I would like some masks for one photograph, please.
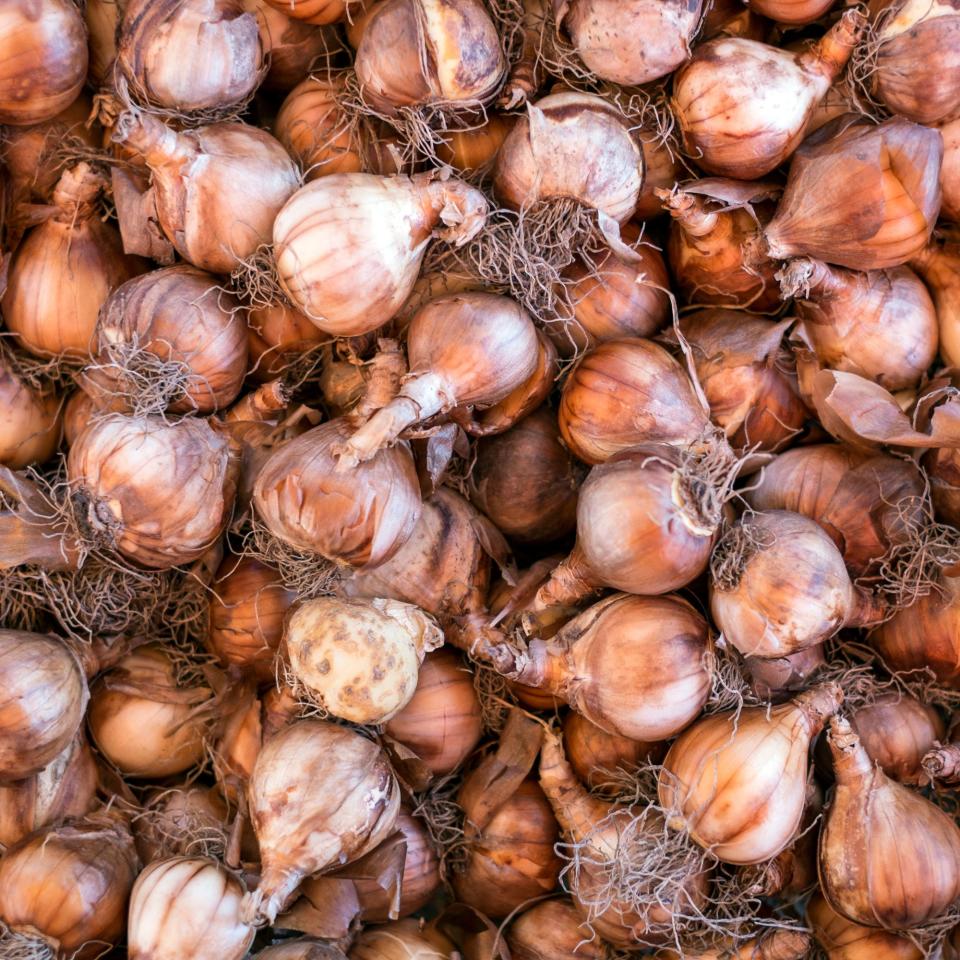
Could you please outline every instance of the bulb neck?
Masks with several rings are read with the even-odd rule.
[[[794,698],[793,703],[807,718],[811,729],[811,736],[818,734],[824,727],[828,719],[835,715],[843,701],[843,691],[838,683],[829,682],[815,686]]]
[[[455,178],[445,179],[432,179],[423,185],[422,200],[425,218],[428,228],[425,238],[432,236],[459,247],[469,242],[481,231],[486,222],[489,206],[485,197],[479,190]]]
[[[197,151],[191,140],[169,127],[157,118],[139,111],[129,111],[119,118],[112,137],[113,141],[131,148],[139,153],[151,169],[168,166],[178,166],[195,156]]]
[[[844,69],[862,35],[867,23],[866,15],[858,9],[852,8],[846,11],[838,22],[810,49],[800,54],[797,59],[801,67],[818,78],[825,92]]]
[[[59,222],[74,223],[79,220],[90,220],[96,213],[96,203],[106,186],[106,181],[103,175],[96,171],[86,163],[80,163],[65,172],[61,177],[55,188],[53,195],[53,204],[58,210],[56,217]]]
[[[657,189],[657,194],[667,208],[671,216],[686,234],[692,237],[701,238],[716,230],[720,217],[718,212],[710,210],[705,199],[691,194]]]
[[[842,295],[848,287],[848,279],[845,274],[823,262],[811,258],[801,257],[790,261],[775,277],[780,282],[781,299],[800,299],[819,300]]]
[[[875,766],[848,721],[841,717],[833,717],[827,739],[832,756],[837,783],[845,785],[862,781],[873,776]]]
[[[590,568],[579,546],[575,545],[571,553],[554,568],[548,579],[538,590],[531,605],[531,613],[535,614],[544,613],[558,607],[574,607],[595,592],[602,584],[598,583],[596,576]]]

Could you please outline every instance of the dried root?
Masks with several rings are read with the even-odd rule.
[[[278,279],[272,244],[261,244],[250,256],[239,260],[239,264],[231,273],[228,291],[238,297],[253,309],[264,309],[281,304],[292,307]]]
[[[462,783],[462,774],[454,773],[436,781],[425,791],[414,796],[413,815],[422,819],[440,858],[441,877],[449,884],[453,875],[462,869],[466,859],[467,847],[465,836],[465,813],[456,800]]]
[[[0,922],[0,960],[54,960],[57,956],[57,951],[51,943],[39,936],[34,936],[14,931]]]
[[[137,834],[154,853],[157,859],[179,856],[199,856],[222,860],[225,856],[228,838],[225,825],[214,825],[209,814],[204,815],[187,804],[179,804],[174,812],[166,809],[171,800],[184,792],[175,788],[164,791],[153,799],[133,817],[134,828]]]
[[[729,529],[721,538],[713,552],[710,563],[710,571],[713,584],[720,590],[732,590],[738,585],[749,560],[758,553],[768,549],[774,545],[775,539],[770,531],[761,529],[757,524],[751,522],[751,513],[747,512],[741,517],[740,521]]]
[[[517,700],[510,687],[508,681],[489,665],[478,661],[473,661],[473,683],[480,703],[484,730],[489,735],[498,735],[502,731],[512,707],[517,704]]]

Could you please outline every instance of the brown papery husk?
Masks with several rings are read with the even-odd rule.
[[[821,893],[816,893],[809,901],[806,908],[806,917],[814,936],[829,960],[921,960],[925,952],[908,938],[880,929],[856,924],[836,912]]]
[[[835,542],[852,574],[857,577],[873,572],[893,545],[909,542],[923,511],[924,479],[912,461],[880,451],[863,451],[841,444],[814,444],[783,452],[767,465],[745,496],[750,505],[757,510],[789,510],[816,520]]]
[[[260,252],[234,273],[236,281],[248,286],[255,307],[285,298],[323,331],[339,336],[356,336],[371,332],[393,318],[411,294],[431,238],[439,238],[456,247],[467,243],[484,227],[489,203],[481,192],[440,170],[412,176],[383,177],[365,173],[333,174],[319,178],[297,191],[276,217],[272,230],[273,249]],[[266,254],[268,270],[258,262]]]
[[[351,22],[361,14],[363,7],[363,0],[267,0],[270,5],[285,12],[291,18],[319,25],[336,23],[344,20]]]
[[[282,207],[300,186],[300,176],[295,164],[278,141],[265,131],[243,123],[216,123],[193,130],[176,131],[156,117],[139,111],[127,111],[118,119],[113,135],[114,142],[139,152],[150,169],[156,206],[156,219],[168,240],[183,258],[200,269],[228,275],[271,239],[273,224]]]
[[[475,128],[447,132],[437,148],[437,156],[440,161],[449,165],[461,175],[474,180],[483,180],[489,176],[499,150],[516,121],[516,116],[511,114],[490,113],[485,123]]]
[[[666,444],[678,447],[689,447],[701,439],[709,424],[708,416],[684,367],[662,347],[650,340],[631,338],[604,342],[582,357],[564,382],[558,413],[560,430],[566,444],[577,457],[589,464],[603,463],[620,453],[642,444]]]
[[[51,207],[42,209],[40,223],[29,232],[18,247],[10,263],[8,279],[2,303],[6,326],[26,349],[42,358],[64,355],[72,359],[84,358],[94,345],[94,332],[99,308],[112,290],[144,269],[140,259],[124,256],[118,231],[100,219],[97,202],[107,183],[103,175],[84,161],[64,171],[54,190]]]
[[[81,11],[68,0],[47,0],[39,7],[25,0],[18,0],[5,6],[0,21],[0,37],[4,38],[0,51],[3,67],[0,71],[0,123],[19,126],[32,125],[52,119],[74,101],[80,92],[86,78],[88,59],[86,31]],[[24,75],[31,77],[30,89],[23,88]]]
[[[267,947],[254,954],[260,960],[346,960],[346,954],[335,944],[330,941],[305,937],[287,940]]]
[[[843,69],[865,24],[865,17],[859,10],[850,9],[816,44],[797,54],[744,38],[719,38],[697,46],[691,59],[674,75],[672,106],[681,129],[686,152],[700,168],[714,175],[750,180],[764,176],[785,162],[803,140],[809,117]]]
[[[929,924],[949,910],[960,893],[960,830],[950,817],[919,794],[889,779],[871,760],[848,723],[839,717],[832,721],[828,742],[833,758],[837,786],[820,837],[820,875],[823,892],[833,908],[851,920],[865,926],[904,930]],[[910,851],[909,859],[897,854]]]
[[[94,809],[98,802],[99,775],[96,761],[82,734],[78,734],[50,764],[31,776],[0,785],[0,849],[11,847],[33,832],[56,822],[82,817]]]
[[[567,899],[551,899],[535,905],[524,911],[511,923],[505,934],[505,940],[514,960],[562,960],[574,956],[581,960],[606,960],[609,948],[593,934],[572,902]]]
[[[792,320],[776,323],[736,311],[709,309],[683,315],[678,330],[691,350],[697,379],[710,406],[711,421],[723,430],[733,448],[738,451],[774,451],[787,445],[802,429],[807,417],[806,407],[800,397],[792,357],[782,341]]]
[[[944,155],[940,175],[942,195],[941,218],[956,223],[960,220],[960,119],[941,125],[940,130],[944,145]]]
[[[764,181],[754,183],[712,178],[662,188],[657,194],[672,218],[667,249],[670,264],[681,294],[689,305],[714,305],[738,307],[762,313],[776,310],[780,298],[774,278],[776,265],[762,250],[762,229],[773,217],[775,200],[782,192],[778,184]]]
[[[718,937],[710,944],[698,949],[681,952],[671,949],[663,949],[654,954],[655,960],[678,960],[682,957],[692,960],[759,960],[800,960],[810,955],[811,937],[805,930],[785,924],[782,928],[768,930],[754,937],[741,939]]]
[[[135,416],[163,412],[208,414],[227,407],[240,393],[247,366],[247,343],[246,314],[237,298],[219,289],[217,278],[184,263],[135,278],[120,286],[106,300],[98,317],[93,362],[85,369],[82,384],[93,397],[114,403],[120,401]]]
[[[661,806],[676,811],[670,825],[686,831],[692,840],[723,862],[745,865],[760,863],[777,855],[796,838],[806,804],[809,746],[842,701],[842,692],[836,683],[818,685],[777,707],[753,707],[708,716],[695,723],[672,745],[665,760],[658,787]]]
[[[932,297],[939,323],[939,350],[943,361],[951,366],[960,366],[960,293],[960,246],[934,241],[910,258],[909,265],[924,280]]]
[[[393,832],[401,796],[388,760],[378,746],[352,730],[322,721],[305,720],[288,727],[269,740],[260,752],[248,788],[248,801],[263,860],[259,887],[245,898],[240,919],[271,922],[290,901],[302,878],[368,852]],[[320,794],[307,790],[309,783],[324,782],[327,788]],[[287,798],[282,817],[277,813],[278,798]],[[298,802],[290,804],[290,796],[299,796]]]
[[[440,960],[457,954],[453,944],[446,936],[431,927],[424,927],[421,922],[414,919],[403,919],[378,927],[370,927],[360,934],[349,953],[350,960]]]
[[[266,71],[265,53],[256,17],[246,11],[240,0],[127,0],[117,34],[117,53],[115,65],[115,86],[122,99],[146,107],[158,107],[171,119],[202,111],[206,123],[238,112],[252,96]]]
[[[370,460],[348,472],[337,469],[335,449],[351,435],[353,427],[341,418],[314,428],[275,451],[261,468],[256,482],[253,501],[258,515],[277,539],[297,549],[319,555],[336,564],[356,568],[372,568],[390,559],[410,537],[421,512],[418,481],[409,448],[403,443],[380,451]],[[357,509],[365,522],[357,525]]]
[[[0,431],[0,464],[15,469],[20,469],[47,461],[59,446],[63,425],[64,401],[52,384],[43,385],[38,389],[18,374],[16,360],[8,364],[5,347],[0,343],[0,401],[5,413],[3,427]]]
[[[811,346],[822,366],[853,373],[874,381],[891,392],[916,386],[935,360],[938,346],[938,322],[934,304],[921,279],[906,266],[864,273],[835,267],[807,258],[791,260],[777,275],[784,300],[791,297],[802,320],[803,339]]]
[[[8,851],[0,864],[0,920],[4,924],[2,949],[12,957],[23,956],[45,957],[70,956],[85,960],[101,956],[105,947],[119,942],[125,927],[127,902],[139,865],[131,834],[121,814],[106,812],[46,829],[32,835]]]
[[[833,0],[748,0],[749,5],[756,13],[782,24],[802,24],[814,22],[824,15],[833,5]]]
[[[179,856],[196,856],[222,859],[227,849],[227,806],[217,788],[189,787],[155,788],[148,794],[142,809],[133,819],[132,823],[138,854],[144,864]]]
[[[930,498],[938,520],[956,527],[960,525],[960,453],[957,449],[935,448],[924,454],[921,462],[930,485]]]
[[[939,170],[943,153],[943,142],[938,132],[895,117],[877,126],[861,118],[842,116],[821,128],[798,148],[790,167],[786,189],[776,214],[764,232],[769,254],[778,259],[807,256],[857,270],[884,269],[901,265],[919,253],[928,242],[940,205]]]
[[[542,407],[499,436],[482,439],[477,446],[476,461],[468,481],[470,497],[506,536],[520,543],[550,543],[571,532],[576,524],[577,491],[586,471],[572,456],[563,443],[555,415],[548,407]]]
[[[489,407],[501,401],[526,382],[537,369],[541,346],[530,315],[514,301],[499,295],[476,292],[437,298],[420,309],[411,321],[407,334],[407,354],[410,370],[397,395],[354,432],[338,452],[338,467],[345,470],[369,459],[408,429],[435,415],[463,406]]]
[[[249,375],[255,382],[268,382],[277,377],[287,378],[296,383],[302,376],[300,369],[309,358],[316,358],[320,350],[320,345],[328,342],[329,337],[316,327],[305,315],[284,302],[250,310],[247,317],[249,358],[250,366]]]

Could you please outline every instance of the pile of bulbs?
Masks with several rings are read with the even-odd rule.
[[[960,955],[960,6],[953,0],[119,0],[0,0],[0,958],[179,960],[603,960],[652,953],[659,960],[916,960]]]

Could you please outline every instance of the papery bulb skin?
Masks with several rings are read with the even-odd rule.
[[[416,689],[410,701],[385,724],[385,733],[414,752],[431,773],[441,777],[456,770],[478,745],[483,731],[483,713],[474,685],[474,674],[458,654],[448,649],[441,649],[427,655],[420,669]]]
[[[15,470],[42,463],[49,459],[59,446],[62,430],[64,401],[55,391],[42,392],[33,388],[16,374],[17,373],[0,359],[0,464]]]
[[[340,948],[330,941],[304,937],[282,941],[261,950],[254,955],[258,960],[346,960],[346,956]]]
[[[111,394],[123,380],[123,359],[128,352],[144,350],[163,361],[180,364],[184,371],[182,396],[173,398],[166,408],[169,413],[211,413],[229,406],[240,392],[247,367],[247,332],[244,312],[238,300],[222,290],[218,278],[188,265],[183,264],[142,275],[122,285],[107,298],[100,312],[96,332],[95,370],[88,372],[99,388]]]
[[[594,95],[564,90],[527,105],[527,115],[517,122],[498,153],[494,174],[494,188],[498,197],[511,208],[519,210],[538,201],[567,198],[600,212],[621,224],[629,219],[635,210],[644,175],[643,154],[616,108]]]
[[[789,696],[806,688],[811,680],[826,664],[823,644],[805,648],[797,653],[777,658],[745,657],[743,663],[744,672],[755,694],[763,700],[775,703],[781,702]]]
[[[289,305],[282,303],[250,310],[248,318],[249,375],[254,382],[265,383],[280,377],[305,353],[316,348],[327,337],[307,317]]]
[[[554,412],[542,406],[538,411],[497,437],[485,438],[478,443],[476,462],[470,478],[470,497],[499,530],[512,540],[523,543],[550,543],[575,529],[577,492],[585,471],[573,458],[562,440]]]
[[[240,104],[252,95],[263,77],[264,50],[256,17],[244,11],[242,0],[127,0],[118,35],[117,64],[135,99],[155,106],[184,112],[221,109]]]
[[[487,172],[491,169],[499,150],[515,122],[515,116],[507,114],[494,114],[489,116],[487,122],[476,128],[449,131],[437,148],[437,156],[444,163],[448,164],[460,174],[475,174]]]
[[[227,841],[226,832],[229,816],[227,807],[219,788],[186,787],[169,789],[156,788],[145,795],[142,813],[135,818],[133,826],[138,853],[144,865],[173,857],[201,853],[208,856],[223,856]]]
[[[260,680],[272,680],[275,676],[275,654],[282,638],[284,617],[295,599],[295,593],[285,587],[278,573],[273,569],[251,558],[226,555],[212,583],[209,619],[208,648],[225,665],[253,671]]]
[[[697,46],[691,60],[675,74],[672,105],[677,114],[687,152],[701,168],[715,175],[751,181],[771,172],[792,154],[803,138],[809,117],[843,68],[852,51],[866,20],[860,12],[851,9],[815,46],[798,55],[744,38],[719,38]]]
[[[266,131],[243,123],[227,122],[177,132],[150,114],[126,114],[119,119],[113,140],[140,152],[151,171],[159,226],[179,254],[195,267],[214,273],[230,273],[263,244],[269,243],[276,217],[300,184],[300,172],[281,144]]]
[[[378,724],[388,721],[411,700],[416,688],[420,664],[425,654],[442,646],[445,637],[433,619],[413,605],[394,600],[346,600],[330,597],[320,597],[297,604],[286,619],[284,631],[284,650],[293,678],[304,695],[333,716],[360,724]]]
[[[685,369],[664,348],[649,340],[630,338],[602,343],[580,360],[565,380],[558,412],[560,430],[566,444],[578,458],[589,464],[604,463],[617,454],[640,444],[655,443],[688,446],[701,438],[709,423]]]
[[[309,23],[322,25],[335,23],[344,19],[358,17],[363,9],[363,0],[267,0],[270,5],[283,12],[289,17]]]
[[[851,620],[857,609],[857,597],[840,552],[825,531],[812,519],[785,511],[773,510],[744,517],[719,545],[711,561],[710,605],[714,619],[727,641],[745,656],[774,658],[789,655],[825,641]]]
[[[55,956],[90,960],[103,954],[104,946],[117,943],[125,930],[127,901],[139,866],[132,838],[126,824],[109,814],[101,814],[86,820],[77,820],[32,834],[7,852],[0,862],[0,920],[13,932],[41,938]]]
[[[353,730],[324,721],[302,720],[281,730],[263,745],[248,785],[248,802],[261,853],[262,868],[259,886],[245,901],[240,918],[248,922],[263,919],[270,923],[289,904],[301,880],[324,869],[363,856],[392,833],[400,805],[400,792],[389,762],[378,745]]]
[[[789,352],[782,341],[791,322],[776,323],[736,311],[709,309],[686,314],[680,322],[680,330],[691,349],[697,377],[710,407],[711,420],[722,429],[733,447],[738,450],[772,451],[787,445],[802,429],[807,417],[806,408],[801,399]]]
[[[815,21],[825,14],[834,4],[835,0],[746,0],[749,8],[759,14],[779,23],[788,24],[803,24]]]
[[[236,486],[237,463],[229,439],[204,419],[186,419],[172,423],[159,416],[133,418],[114,416],[92,422],[69,449],[66,472],[84,506],[84,524],[91,539],[108,544],[129,559],[149,568],[165,569],[198,559],[217,540],[230,518]]]
[[[823,367],[853,373],[879,384],[892,392],[916,386],[936,358],[939,340],[937,314],[932,300],[920,278],[906,266],[865,273],[835,267],[807,258],[800,258],[790,262],[777,276],[784,298],[792,297],[803,323],[802,332]]]
[[[222,960],[241,960],[247,953],[256,932],[254,927],[242,921],[239,915],[244,889],[242,882],[216,861],[201,857],[178,857],[151,863],[138,877],[131,896],[128,938],[129,957],[133,960],[199,960],[214,956]]]
[[[318,554],[341,566],[372,569],[395,555],[413,532],[421,511],[419,486],[412,456],[405,443],[378,452],[372,459],[349,471],[338,471],[334,449],[351,435],[352,426],[340,418],[315,428],[277,449],[263,465],[255,483],[253,502],[257,512],[274,536],[298,548]]]
[[[89,59],[88,79],[92,87],[96,89],[104,85],[112,68],[116,54],[116,35],[119,23],[122,18],[125,0],[92,0],[84,6],[84,14],[88,35]]]
[[[828,123],[805,141],[793,157],[784,194],[775,216],[764,231],[769,255],[779,260],[804,255],[853,270],[876,270],[899,266],[919,254],[927,244],[941,204],[939,174],[944,145],[939,132],[896,117],[878,125],[846,115]]]
[[[88,62],[87,37],[82,13],[71,0],[8,0],[0,11],[0,117],[1,124],[30,125],[51,119],[71,104],[79,94],[86,78]]]
[[[923,457],[922,464],[930,483],[932,501],[938,520],[956,526],[960,525],[960,455],[956,450],[944,448],[933,448]]]
[[[838,913],[863,926],[905,930],[922,925],[942,914],[960,896],[960,830],[949,816],[920,794],[888,778],[871,759],[846,720],[834,719],[828,738],[836,779],[834,795],[821,830],[819,854],[821,886],[825,897]]]
[[[394,921],[380,927],[369,927],[358,936],[348,954],[349,960],[444,960],[457,954],[455,947],[443,934],[429,926],[425,928],[421,922],[413,918]]]
[[[606,788],[615,792],[617,788],[616,771],[630,771],[646,763],[654,763],[661,759],[666,750],[666,745],[661,742],[648,742],[635,740],[605,731],[579,713],[571,710],[563,720],[563,733],[568,759],[579,779],[592,790],[602,791]]]
[[[272,230],[278,281],[289,300],[324,332],[339,336],[358,336],[380,327],[397,313],[411,293],[430,239],[436,236],[458,246],[470,240],[483,227],[489,204],[480,192],[455,178],[444,181],[426,175],[417,177],[384,177],[361,173],[339,173],[317,179],[296,192],[277,216]]]
[[[950,366],[960,366],[960,246],[933,242],[917,253],[909,262],[909,266],[923,279],[932,297],[939,323],[939,347],[941,358]]]
[[[506,67],[496,27],[487,10],[479,0],[388,0],[373,9],[366,21],[356,54],[355,67],[363,96],[372,106],[389,114],[401,107],[458,104],[474,107],[493,99],[505,75]]]
[[[805,805],[810,744],[842,702],[842,693],[835,683],[814,687],[781,706],[744,708],[740,713],[725,712],[703,718],[685,731],[673,744],[664,761],[659,786],[660,804],[674,813],[670,824],[687,831],[690,838],[727,864],[754,864],[773,858],[793,840],[799,828]]]
[[[894,113],[921,124],[936,124],[956,119],[960,113],[960,56],[957,50],[956,35],[960,27],[960,11],[951,0],[905,0],[878,25],[874,72],[871,78],[874,94]]]
[[[98,803],[99,772],[93,754],[82,735],[77,735],[51,763],[30,777],[0,784],[0,851],[17,843],[33,832],[52,823],[82,817],[93,809]]]
[[[547,798],[535,781],[523,781],[512,796],[503,803],[480,831],[471,832],[468,821],[466,862],[462,871],[453,875],[453,887],[459,899],[493,918],[505,918],[527,901],[551,892],[556,886],[562,864],[554,849],[559,836],[559,829]]]
[[[907,938],[879,929],[858,925],[837,913],[819,891],[807,902],[806,917],[816,939],[825,952],[829,960],[921,960],[923,953],[920,948]]]
[[[712,646],[706,622],[688,603],[675,596],[643,598],[619,593],[600,601],[565,625],[552,640],[531,640],[528,653],[522,657],[518,681],[553,694],[606,732],[639,741],[654,742],[672,737],[697,717],[709,694],[711,675],[708,660]]]
[[[105,179],[84,162],[63,173],[54,191],[51,216],[28,233],[13,255],[2,305],[5,323],[27,350],[42,357],[62,355],[75,359],[86,357],[95,345],[94,333],[99,309],[111,291],[143,270],[139,260],[124,255],[118,230],[100,220],[96,204],[105,186]]]
[[[512,923],[504,935],[514,960],[565,960],[574,956],[578,960],[603,960],[606,955],[605,947],[592,932],[574,905],[567,899],[551,899],[532,906],[519,915]]]
[[[912,605],[898,612],[870,633],[869,642],[892,670],[903,671],[930,669],[939,682],[953,689],[960,689],[960,578],[943,577],[936,588],[920,598]]]
[[[79,731],[89,698],[85,672],[78,658],[66,644],[53,637],[16,630],[0,630],[0,688],[3,692],[0,715],[4,721],[0,730],[0,782],[7,783],[24,779],[40,772],[66,749]]]
[[[955,222],[960,221],[960,118],[943,125],[940,129],[944,144],[944,155],[940,175],[942,197],[941,218]]]

